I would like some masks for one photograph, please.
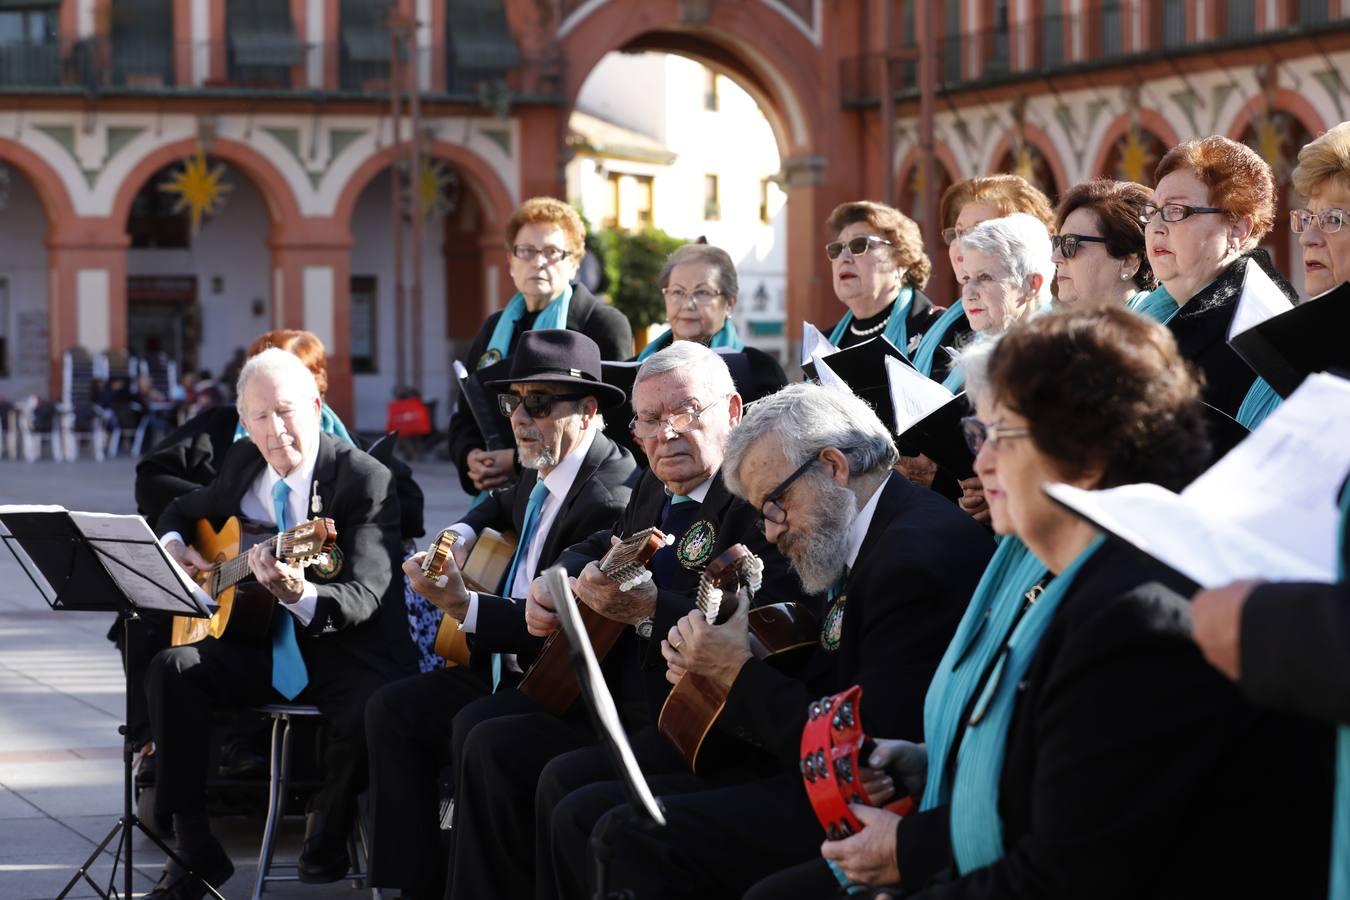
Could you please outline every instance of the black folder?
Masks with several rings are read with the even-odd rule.
[[[897,437],[897,446],[901,454],[907,456],[925,455],[960,480],[973,476],[974,457],[966,443],[960,419],[973,414],[964,391],[914,424]],[[887,399],[888,409],[891,402]]]
[[[1265,379],[1282,398],[1287,398],[1309,374],[1336,369],[1350,371],[1350,342],[1346,338],[1350,324],[1350,281],[1334,289],[1271,318],[1231,338],[1230,345],[1256,373]]]
[[[846,383],[855,394],[870,405],[890,431],[895,434],[896,426],[885,359],[889,355],[912,367],[912,363],[884,336],[878,336],[867,341],[839,351],[823,358],[827,366]],[[801,367],[807,377],[819,382],[819,376],[813,361],[809,361]]]
[[[457,364],[457,378],[462,394],[462,400],[477,425],[484,440],[484,449],[492,451],[516,448],[508,419],[502,415],[497,405],[494,392],[485,387],[484,383],[509,377],[510,362],[507,358],[472,372]]]

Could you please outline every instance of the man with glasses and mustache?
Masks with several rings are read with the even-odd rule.
[[[607,680],[644,770],[651,776],[688,771],[675,750],[654,727],[669,687],[659,643],[674,623],[694,607],[696,588],[705,567],[728,547],[743,543],[766,564],[761,595],[779,601],[803,600],[786,563],[762,537],[756,511],[730,493],[721,476],[725,446],[741,419],[742,403],[720,354],[694,341],[678,341],[644,361],[634,380],[632,428],[650,463],[618,523],[564,552],[558,561],[574,576],[576,598],[604,617],[624,625],[623,633],[603,662]],[[505,691],[467,706],[456,718],[453,755],[457,771],[449,892],[451,898],[532,897],[551,893],[554,880],[550,855],[553,804],[577,787],[615,777],[608,751],[597,742],[581,702],[560,718],[542,710],[518,691]],[[625,592],[594,564],[616,540],[654,525],[674,539],[651,562],[652,579]],[[525,615],[531,633],[542,637],[559,627],[554,602],[538,579],[528,594]]]
[[[585,256],[585,228],[577,212],[566,203],[551,197],[536,197],[525,201],[510,218],[505,230],[510,275],[517,291],[504,309],[489,316],[474,336],[465,364],[481,381],[505,377],[507,361],[522,335],[532,330],[565,329],[582,333],[596,342],[603,360],[625,360],[633,354],[631,325],[620,311],[595,299],[576,279],[578,268]],[[516,479],[515,450],[484,450],[485,438],[467,408],[462,405],[451,418],[448,426],[450,459],[456,464],[464,491],[474,494],[504,486]]]
[[[450,528],[462,537],[453,550],[456,566],[437,583],[422,576],[422,554],[404,563],[412,587],[445,613],[442,628],[457,627],[471,635],[471,668],[449,667],[399,681],[376,692],[365,709],[370,756],[373,841],[371,869],[372,885],[403,888],[403,897],[441,897],[445,864],[439,849],[438,771],[449,745],[454,715],[467,704],[503,686],[513,686],[541,641],[527,633],[523,600],[532,580],[566,548],[601,529],[608,530],[627,505],[637,467],[631,453],[606,438],[600,410],[622,404],[624,392],[601,381],[600,350],[590,338],[572,331],[553,329],[524,333],[510,359],[509,376],[484,386],[496,390],[501,412],[509,417],[524,472],[517,484],[493,494]],[[458,572],[485,527],[521,535],[515,557],[498,596],[466,591]]]
[[[818,643],[801,679],[792,677],[751,656],[744,607],[722,626],[712,627],[696,612],[682,618],[666,632],[661,646],[671,683],[691,671],[730,689],[716,728],[776,757],[771,775],[731,785],[709,779],[695,791],[662,796],[668,826],[657,830],[611,827],[627,810],[612,808],[588,831],[555,831],[554,859],[577,859],[558,878],[564,897],[588,896],[583,847],[593,833],[612,841],[608,888],[625,896],[697,897],[740,896],[766,876],[818,858],[824,834],[808,801],[799,767],[800,744],[810,702],[857,684],[863,688],[862,725],[868,734],[923,735],[923,706],[929,683],[995,547],[987,532],[945,499],[891,472],[898,454],[889,433],[870,407],[850,392],[798,383],[754,405],[729,441],[723,475],[730,489],[756,510],[766,537],[784,554],[807,592],[823,592],[827,598]],[[874,802],[887,803],[898,790],[884,771],[865,770],[862,777]],[[832,881],[803,886],[802,896],[832,896],[840,887]],[[559,814],[579,799],[568,798]]]

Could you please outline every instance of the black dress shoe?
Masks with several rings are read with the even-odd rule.
[[[146,896],[146,900],[200,900],[209,894],[203,880],[218,890],[233,875],[234,867],[222,848],[217,845],[220,854],[203,862],[189,861],[197,877],[191,877],[185,869],[171,859],[167,863],[154,889]]]
[[[345,840],[335,847],[314,837],[306,841],[297,864],[297,871],[300,882],[308,884],[325,884],[342,880],[350,870],[350,862]]]

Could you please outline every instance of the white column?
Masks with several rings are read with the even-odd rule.
[[[417,59],[417,76],[420,89],[425,92],[431,90],[431,53],[432,37],[431,30],[432,4],[431,0],[417,0],[415,14],[417,22],[416,33]]]
[[[82,39],[95,36],[95,16],[94,12],[95,0],[76,0],[77,6],[77,37]]]
[[[110,281],[108,269],[80,269],[77,274],[77,343],[93,353],[105,352],[110,347]]]
[[[337,49],[324,47],[325,22],[324,17],[325,0],[307,0],[306,9],[306,33],[302,37],[308,46],[307,61],[307,78],[309,87],[318,89],[323,87],[324,71],[324,61],[326,53],[336,53]]]
[[[193,44],[191,56],[192,62],[192,83],[200,87],[210,76],[212,36],[210,32],[210,0],[192,0],[190,14],[190,33]],[[223,43],[226,35],[219,35],[214,38]]]
[[[276,267],[273,274],[272,313],[272,329],[283,329],[285,320],[284,311],[285,306],[284,289],[284,274],[282,268]]]
[[[326,348],[335,348],[334,301],[334,270],[328,266],[306,266],[303,270],[304,312],[304,328],[320,338]]]

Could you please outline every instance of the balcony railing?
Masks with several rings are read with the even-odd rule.
[[[88,39],[58,43],[38,44],[0,42],[0,92],[163,93],[237,92],[248,93],[333,93],[357,96],[388,96],[390,47],[370,41],[361,46],[344,44],[295,44],[260,52],[256,46],[243,49],[226,40],[155,46],[143,43],[118,46],[107,39]],[[404,62],[432,82],[424,94],[459,99],[511,96],[543,101],[558,98],[562,73],[556,60],[527,57],[509,70],[456,67],[452,55],[442,50],[437,60],[431,48],[417,48]]]
[[[1331,17],[1327,0],[1281,0],[1285,18],[1281,26],[1258,31],[1256,25],[1257,0],[1234,0],[1224,6],[1210,30],[1218,32],[1200,46],[1187,41],[1188,15],[1194,15],[1194,5],[1180,0],[1107,0],[1090,14],[1042,16],[1001,29],[988,29],[943,36],[936,43],[935,71],[939,88],[948,91],[965,85],[1036,76],[1138,58],[1190,52],[1206,52],[1229,43],[1239,45],[1303,33],[1309,30],[1350,29],[1350,16]],[[877,104],[882,90],[882,55],[877,52],[840,61],[841,101],[847,107]],[[917,46],[911,45],[891,52],[891,89],[901,98],[917,93]]]

